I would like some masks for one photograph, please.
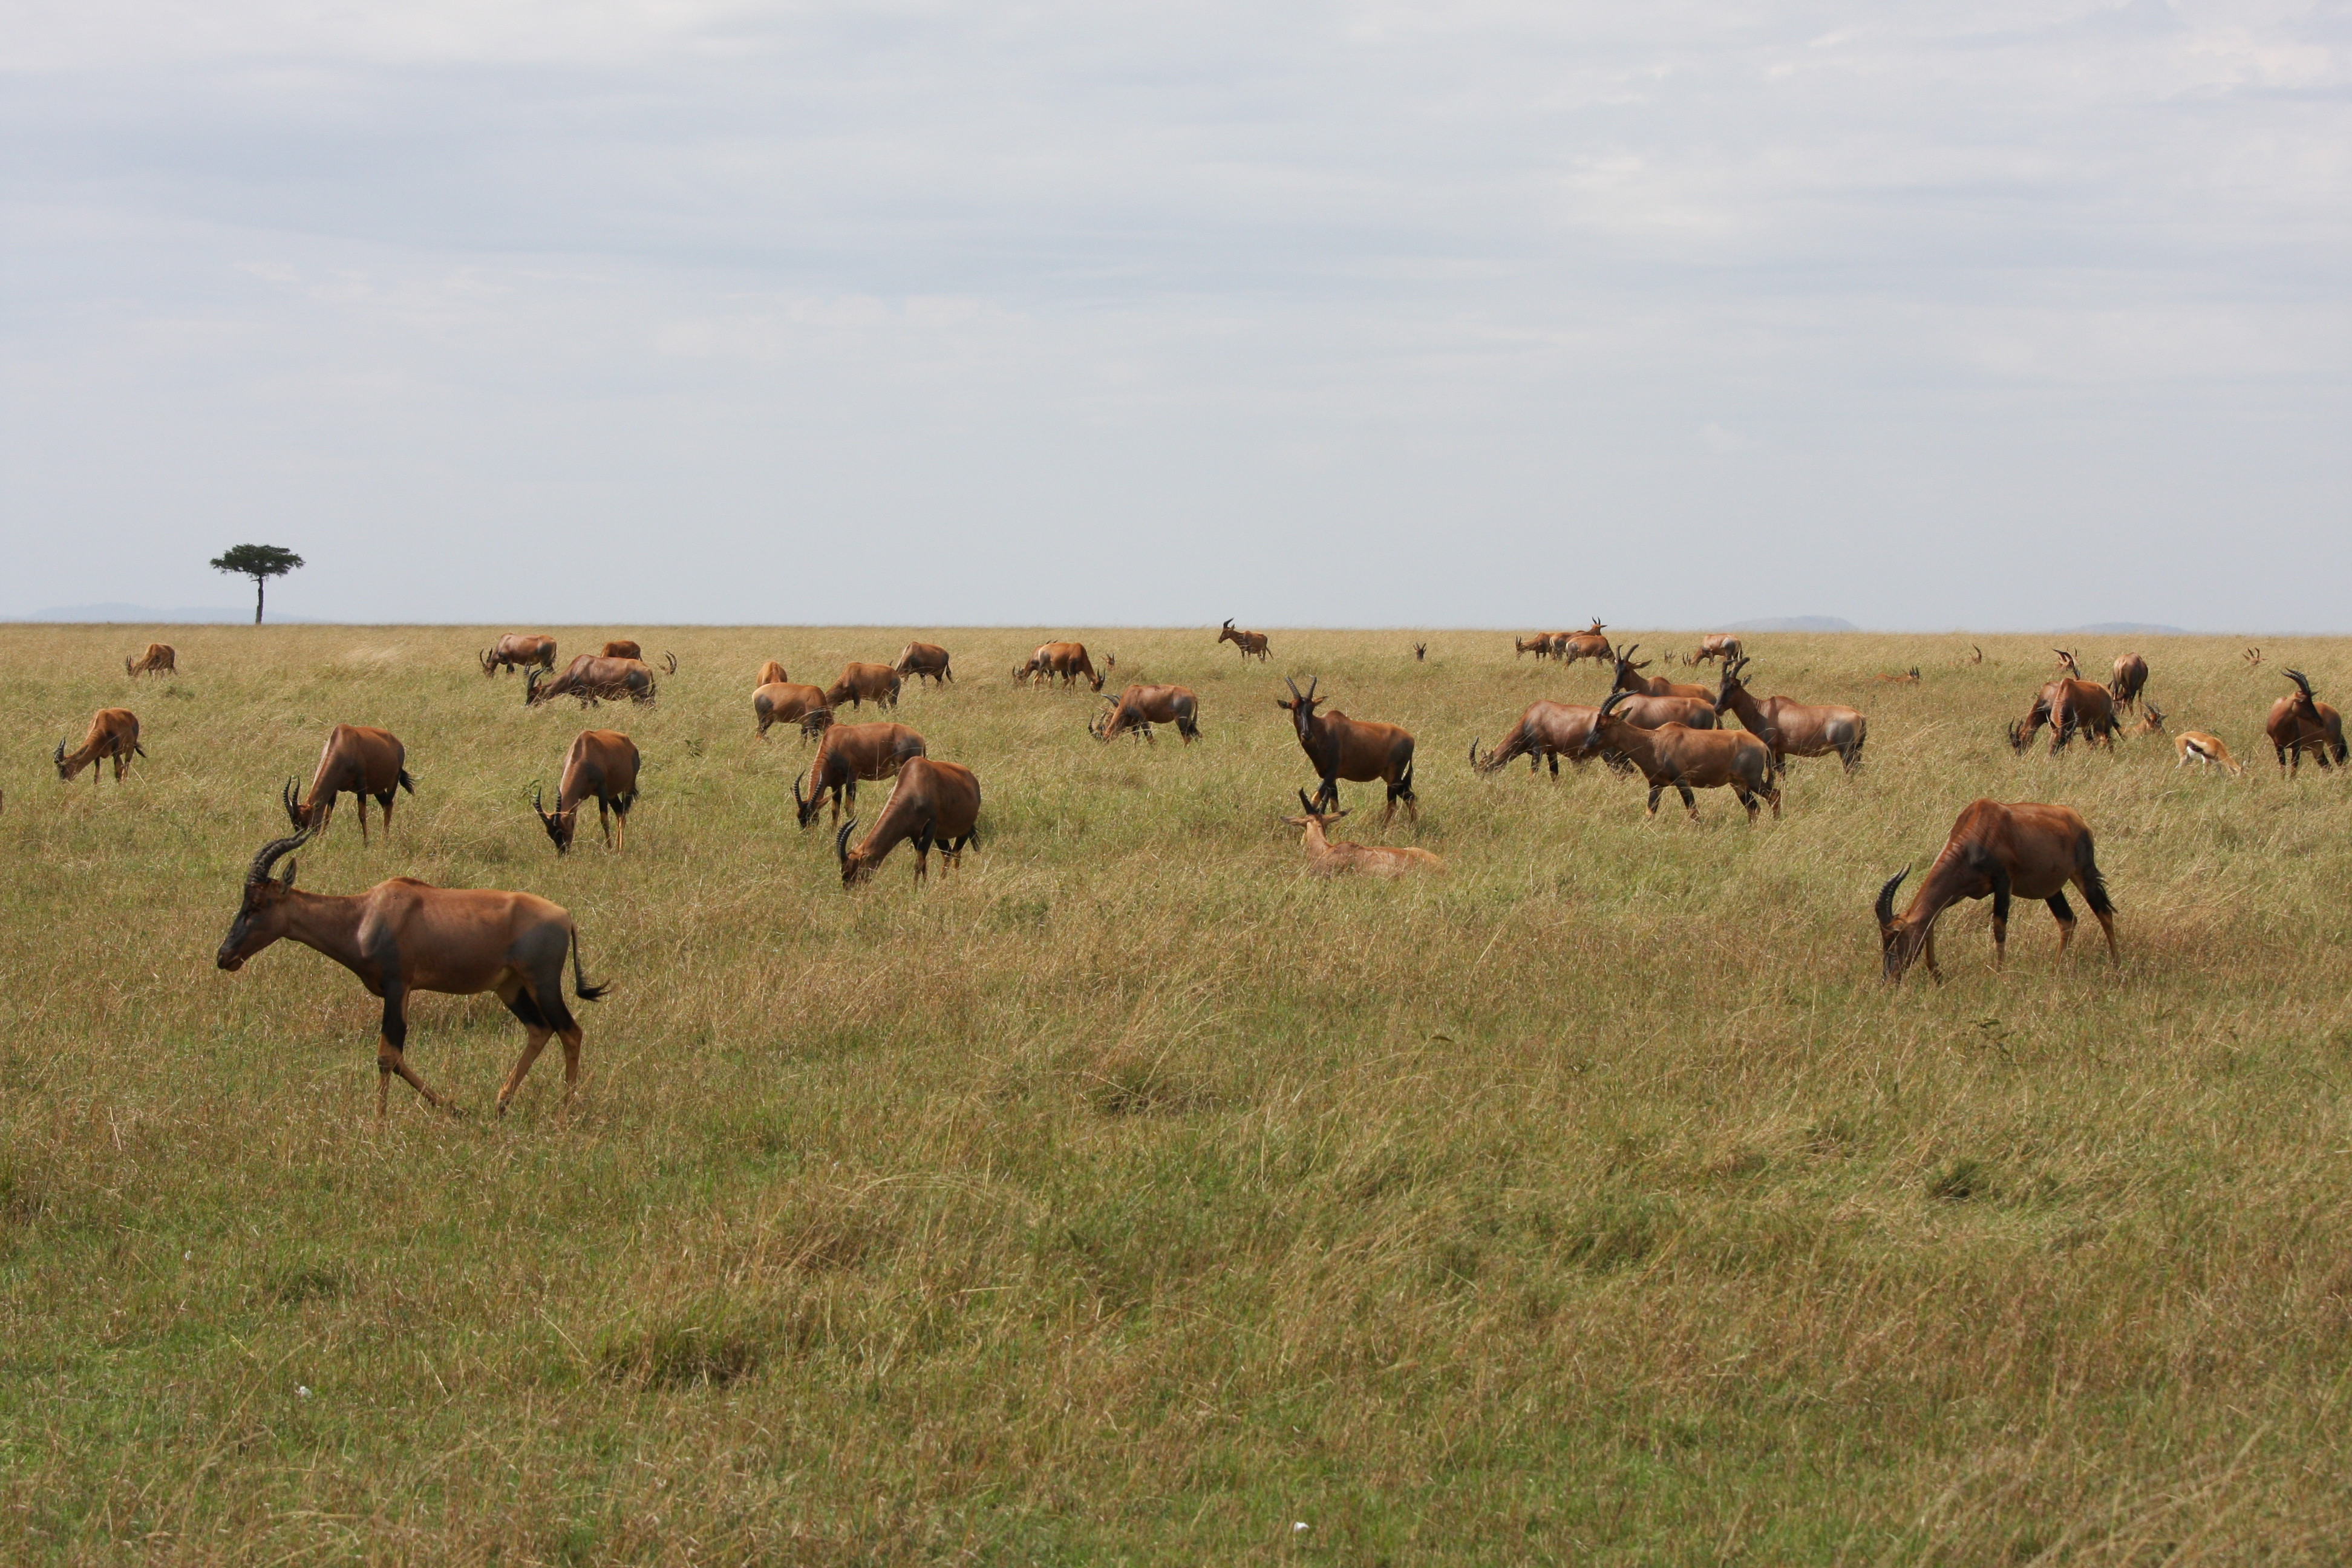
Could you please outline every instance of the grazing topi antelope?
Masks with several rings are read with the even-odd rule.
[[[1908,868],[1885,882],[1875,903],[1886,980],[1898,983],[1912,963],[1923,957],[1933,978],[1943,980],[1935,954],[1934,928],[1938,914],[1954,902],[1991,896],[1996,970],[2001,965],[2011,899],[2045,900],[2059,927],[2062,955],[2074,933],[2077,921],[2063,892],[2070,883],[2079,888],[2105,934],[2112,960],[2118,961],[2111,903],[2095,861],[2093,837],[2082,816],[2068,806],[2029,803],[2004,804],[1980,798],[1964,809],[1904,915],[1895,916],[1892,900]]]
[[[554,637],[535,634],[504,634],[493,647],[478,658],[485,676],[534,667],[551,672],[557,651],[557,643]]]
[[[833,718],[823,689],[810,685],[781,682],[761,685],[752,695],[759,736],[764,740],[771,726],[780,722],[797,722],[804,741],[821,732]]]
[[[578,1082],[582,1032],[562,998],[563,967],[569,953],[574,994],[583,1002],[599,999],[610,987],[587,985],[582,973],[576,927],[564,908],[532,895],[510,891],[439,889],[408,878],[393,878],[359,895],[316,895],[295,889],[296,864],[289,860],[281,879],[269,876],[276,862],[300,846],[309,835],[299,832],[263,846],[248,868],[240,908],[216,954],[216,967],[232,973],[281,938],[296,941],[345,966],[383,1004],[378,1049],[380,1119],[387,1113],[389,1080],[395,1072],[432,1106],[455,1111],[450,1102],[425,1084],[405,1060],[407,998],[415,991],[463,995],[494,992],[527,1029],[525,1047],[496,1099],[500,1116],[551,1034],[562,1037],[565,1056],[567,1107]]]
[[[896,708],[902,687],[901,676],[890,666],[866,662],[851,662],[845,666],[840,677],[824,693],[826,706],[836,709],[845,703],[856,707],[868,700]]]
[[[847,840],[856,825],[854,816],[837,829],[836,846],[845,889],[871,878],[896,845],[912,839],[918,855],[916,879],[919,884],[927,879],[929,851],[936,844],[948,868],[958,867],[962,850],[977,842],[976,819],[982,802],[977,777],[964,766],[920,756],[909,759],[899,772],[889,800],[863,841],[853,850]]]
[[[919,641],[910,641],[902,651],[894,667],[895,671],[902,677],[913,676],[919,679],[947,683],[953,679],[949,651],[940,646]]]
[[[96,763],[111,759],[116,781],[122,781],[132,755],[146,756],[140,741],[140,723],[135,714],[128,709],[110,708],[95,712],[85,739],[79,749],[68,755],[62,737],[53,757],[61,780],[70,781],[85,767],[91,768],[94,788],[101,773]]]
[[[835,823],[840,821],[845,803],[854,815],[857,782],[890,778],[912,759],[928,754],[923,736],[905,725],[887,721],[855,725],[834,724],[825,729],[808,773],[809,789],[804,796],[798,777],[793,784],[798,824],[803,828],[813,826],[829,793],[832,798]]]
[[[306,799],[298,806],[291,778],[286,784],[282,800],[293,826],[316,837],[323,836],[331,818],[336,796],[346,792],[355,795],[363,845],[367,843],[366,800],[372,795],[380,803],[383,828],[388,837],[396,789],[415,794],[414,782],[404,767],[404,748],[399,740],[385,730],[339,723],[329,734]]]
[[[1740,639],[1732,634],[1706,634],[1696,649],[1686,661],[1692,665],[1718,659],[1727,666],[1742,656],[1744,651]]]
[[[125,658],[126,675],[135,677],[143,674],[176,674],[176,652],[171,645],[151,642],[136,661]]]
[[[1197,698],[1191,689],[1178,685],[1129,685],[1117,699],[1105,698],[1108,710],[1089,723],[1089,731],[1099,741],[1108,742],[1125,732],[1138,731],[1148,742],[1153,740],[1151,724],[1174,722],[1185,745],[1200,736],[1197,717]]]
[[[1475,772],[1490,775],[1523,754],[1528,758],[1531,774],[1549,763],[1551,777],[1558,779],[1561,756],[1580,768],[1591,757],[1582,748],[1598,716],[1598,709],[1540,700],[1527,708],[1517,722],[1498,745],[1481,757],[1475,738],[1471,742],[1469,759]],[[1616,769],[1627,766],[1621,756],[1612,753],[1607,758]]]
[[[574,837],[580,805],[593,796],[599,807],[600,826],[609,851],[625,845],[626,822],[635,798],[640,756],[630,738],[616,731],[591,730],[581,732],[569,750],[560,781],[558,807],[551,815],[543,809],[541,792],[535,786],[532,806],[561,856],[567,853]],[[619,819],[616,831],[612,817]]]

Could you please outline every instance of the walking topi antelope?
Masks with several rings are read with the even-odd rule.
[[[804,740],[814,736],[832,721],[832,713],[825,700],[825,692],[814,686],[784,682],[763,684],[754,691],[752,699],[759,736],[764,740],[771,726],[780,722],[797,722]]]
[[[296,863],[289,860],[281,878],[271,879],[273,866],[306,841],[306,831],[265,844],[248,867],[239,910],[215,956],[217,968],[234,973],[254,955],[283,938],[310,947],[350,969],[383,1005],[378,1052],[380,1119],[387,1113],[389,1080],[395,1072],[435,1108],[455,1111],[453,1104],[425,1083],[405,1060],[407,998],[417,990],[460,996],[493,991],[526,1028],[526,1045],[496,1099],[500,1116],[551,1036],[561,1036],[565,1056],[567,1108],[578,1083],[582,1032],[562,997],[563,967],[569,953],[574,995],[584,1002],[599,999],[610,987],[583,982],[575,925],[564,908],[532,895],[510,891],[439,889],[408,878],[393,878],[359,895],[316,895],[295,889]]]
[[[1311,678],[1309,689],[1301,695],[1293,679],[1286,679],[1292,700],[1276,700],[1277,706],[1290,711],[1297,739],[1320,781],[1315,799],[1321,806],[1335,807],[1339,805],[1338,782],[1382,782],[1388,790],[1381,824],[1388,825],[1400,800],[1405,805],[1410,818],[1417,821],[1417,801],[1412,789],[1414,739],[1403,728],[1384,722],[1354,721],[1338,710],[1318,715],[1317,680]]]
[[[2284,771],[2299,771],[2301,757],[2308,752],[2323,769],[2348,760],[2341,714],[2332,706],[2317,700],[2308,679],[2298,669],[2288,668],[2280,672],[2295,685],[2296,691],[2273,704],[2264,727]]]
[[[1129,731],[1139,732],[1148,742],[1153,741],[1152,724],[1174,722],[1185,745],[1200,736],[1197,717],[1197,698],[1190,689],[1178,685],[1129,685],[1118,697],[1104,699],[1108,710],[1090,722],[1089,731],[1098,741],[1108,742]]]
[[[1103,689],[1112,660],[1106,659],[1104,670],[1097,673],[1083,643],[1058,642],[1041,645],[1025,664],[1014,671],[1015,681],[1034,680],[1049,686],[1056,676],[1066,688],[1083,677],[1097,693]]]
[[[1672,722],[1651,731],[1627,721],[1621,710],[1633,697],[1620,690],[1606,698],[1582,746],[1585,752],[1620,752],[1649,782],[1647,815],[1654,818],[1662,794],[1668,786],[1676,789],[1692,820],[1698,821],[1694,789],[1729,787],[1754,823],[1761,803],[1769,803],[1777,820],[1781,813],[1781,794],[1772,752],[1760,738],[1743,731],[1701,730]]]
[[[609,851],[624,846],[628,816],[636,797],[640,754],[630,738],[616,731],[591,730],[579,733],[568,752],[560,782],[558,808],[551,815],[543,809],[541,792],[535,785],[532,807],[561,856],[567,853],[574,837],[580,805],[592,797],[598,804],[600,826]]]
[[[151,642],[136,661],[125,658],[126,675],[134,678],[142,674],[176,674],[176,652],[171,645]]]
[[[96,711],[81,746],[68,755],[62,737],[53,757],[61,780],[71,781],[85,766],[91,770],[94,788],[102,771],[95,764],[111,759],[115,779],[121,783],[133,755],[147,756],[140,742],[140,723],[135,714],[128,709],[110,708]]]
[[[1648,667],[1649,661],[1633,662],[1631,656],[1640,646],[1636,644],[1613,653],[1615,673],[1612,691],[1658,697],[1675,697],[1691,699],[1712,706],[1714,694],[1704,686],[1673,682],[1662,677],[1643,677],[1636,672]]]
[[[1596,616],[1588,629],[1570,634],[1555,634],[1552,644],[1552,655],[1570,666],[1581,659],[1589,658],[1598,662],[1609,662],[1614,656],[1613,647],[1606,635],[1603,623]]]
[[[1540,771],[1548,763],[1552,778],[1558,779],[1561,756],[1579,767],[1591,759],[1582,747],[1599,714],[1595,708],[1539,700],[1528,707],[1504,740],[1482,757],[1475,737],[1470,747],[1469,761],[1477,773],[1493,774],[1521,755],[1528,757],[1531,773]],[[1622,758],[1610,754],[1615,767],[1625,767]]]
[[[870,700],[879,706],[896,707],[902,687],[901,679],[892,667],[871,662],[851,662],[845,666],[840,677],[824,693],[825,704],[834,710],[846,703],[856,708]]]
[[[534,667],[551,672],[558,645],[554,637],[534,634],[506,634],[501,636],[496,645],[483,653],[479,659],[485,676]]]
[[[894,847],[911,838],[918,855],[916,881],[927,879],[929,852],[936,844],[948,868],[959,866],[962,850],[977,842],[976,821],[982,796],[976,776],[965,766],[916,755],[901,768],[888,801],[862,842],[853,850],[847,842],[857,823],[854,816],[840,826],[835,837],[845,889],[871,878]]]
[[[1934,925],[1941,911],[1957,901],[1991,896],[1995,968],[2002,963],[2011,899],[2044,900],[2058,924],[2063,955],[2078,922],[2063,893],[2070,883],[2079,888],[2105,935],[2112,960],[2118,962],[2111,903],[2095,861],[2093,837],[2083,816],[2066,805],[1978,800],[1961,811],[1944,847],[1901,917],[1894,912],[1894,895],[1908,872],[1907,868],[1885,882],[1875,903],[1886,980],[1898,983],[1911,964],[1923,957],[1932,977],[1943,980],[1935,954]]]
[[[1286,824],[1303,828],[1302,846],[1308,858],[1307,874],[1327,877],[1354,873],[1392,878],[1423,871],[1440,872],[1445,869],[1444,859],[1429,850],[1410,847],[1369,847],[1328,838],[1328,826],[1349,814],[1346,810],[1320,811],[1301,789],[1297,793],[1304,816],[1280,819]]]
[[[526,706],[536,706],[567,695],[576,698],[583,706],[595,706],[604,700],[627,700],[642,705],[656,701],[657,689],[654,670],[639,658],[583,654],[576,657],[561,675],[542,686],[538,669],[526,670]]]
[[[293,827],[322,837],[331,818],[337,795],[347,793],[355,795],[363,845],[367,842],[365,804],[371,795],[379,802],[387,837],[396,789],[415,795],[414,782],[404,768],[404,749],[400,740],[383,729],[339,724],[329,734],[306,799],[297,806],[292,779],[287,781],[282,799]]]
[[[943,647],[919,641],[910,641],[902,651],[893,668],[898,675],[944,684],[953,680],[949,652]]]
[[[1849,774],[1859,768],[1867,731],[1866,719],[1859,711],[1841,706],[1802,704],[1782,695],[1758,700],[1744,684],[1744,674],[1750,661],[1744,656],[1727,659],[1721,672],[1717,711],[1733,713],[1748,731],[1764,740],[1772,751],[1776,766],[1784,766],[1787,757],[1840,756]]]
[[[1224,621],[1218,639],[1220,643],[1231,641],[1236,645],[1238,653],[1244,661],[1253,658],[1262,660],[1270,659],[1268,638],[1263,634],[1253,631],[1236,631],[1230,617]]]
[[[808,772],[809,788],[804,795],[798,777],[792,784],[798,823],[803,829],[813,826],[829,793],[832,799],[834,822],[840,822],[845,804],[853,814],[858,781],[891,778],[910,760],[926,755],[927,748],[922,736],[905,725],[888,721],[853,725],[834,724],[826,728]]]

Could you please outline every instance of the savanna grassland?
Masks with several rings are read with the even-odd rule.
[[[0,628],[0,1535],[7,1560],[53,1563],[1628,1562],[2339,1562],[2352,1538],[2352,798],[2341,773],[2281,777],[2258,733],[2286,663],[2352,700],[2352,645],[2274,643],[2259,672],[2217,638],[2141,642],[2171,726],[2218,730],[2250,766],[2243,781],[2178,771],[2162,738],[2015,758],[2001,734],[2052,664],[2043,640],[1864,637],[1751,638],[1757,688],[1867,710],[1867,766],[1796,765],[1783,820],[1749,826],[1724,791],[1645,823],[1640,785],[1601,770],[1476,778],[1464,758],[1538,696],[1596,701],[1606,675],[1512,657],[1508,634],[1373,634],[1275,632],[1272,664],[1244,667],[1207,631],[1081,633],[1137,675],[1197,689],[1205,741],[1095,743],[1091,695],[1016,689],[1006,670],[1047,632],[944,632],[960,683],[907,694],[898,716],[982,780],[982,847],[919,890],[906,850],[855,895],[788,804],[800,740],[753,738],[749,688],[762,658],[823,681],[847,658],[893,658],[906,631],[598,628],[678,656],[656,709],[524,709],[520,679],[479,674],[480,629],[177,626],[178,676],[127,680],[142,628]],[[291,943],[216,972],[244,868],[336,721],[399,733],[418,792],[364,850],[349,805],[299,859],[300,886],[349,893],[390,876],[540,892],[572,910],[606,1000],[584,1007],[587,1079],[569,1116],[551,1056],[502,1122],[485,1115],[522,1033],[491,997],[417,999],[409,1058],[470,1114],[442,1118],[402,1088],[375,1119],[375,1004],[348,973]],[[1982,903],[1946,917],[1946,984],[1883,983],[1870,900],[1886,875],[1927,863],[1976,796],[2068,802],[2088,816],[2119,914],[2120,969],[2091,924],[2063,961],[2046,912],[2021,903],[1998,973]],[[1421,823],[1383,833],[1358,784],[1342,836],[1436,849],[1453,870],[1426,882],[1312,881],[1281,815],[1311,779],[1274,699],[1286,672],[1420,736]],[[625,729],[647,762],[626,853],[555,855],[527,803],[585,725]],[[58,782],[49,750],[114,703],[140,712],[148,752],[125,784]],[[2084,638],[2086,670],[2126,645]]]

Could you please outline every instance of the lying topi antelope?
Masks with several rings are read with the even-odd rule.
[[[576,698],[583,706],[597,705],[602,700],[627,700],[642,705],[656,701],[658,690],[652,668],[635,658],[577,655],[562,673],[543,686],[539,682],[540,670],[526,670],[526,706],[537,706],[566,695]]]
[[[2220,738],[2208,732],[2185,730],[2175,738],[2179,758],[2175,769],[2187,766],[2192,759],[2208,770],[2218,765],[2232,777],[2242,777],[2244,770]]]
[[[1151,724],[1174,722],[1185,745],[1200,736],[1197,717],[1197,698],[1190,689],[1176,685],[1129,685],[1117,699],[1105,698],[1108,710],[1089,723],[1089,731],[1099,741],[1108,742],[1129,731],[1139,732],[1148,742],[1153,741]]]
[[[948,868],[959,866],[962,850],[977,842],[976,821],[981,804],[980,786],[970,768],[919,755],[908,761],[900,770],[889,800],[863,841],[853,850],[847,843],[856,824],[855,816],[841,825],[835,838],[845,889],[871,878],[892,849],[911,838],[918,853],[916,881],[927,879],[929,850],[936,844]]]
[[[380,1118],[387,1113],[389,1079],[396,1072],[433,1107],[455,1111],[449,1101],[428,1087],[405,1061],[407,1000],[416,990],[460,995],[494,992],[527,1029],[526,1044],[496,1101],[500,1116],[551,1034],[562,1037],[568,1107],[578,1080],[582,1031],[564,1004],[562,985],[567,952],[571,957],[574,994],[582,1001],[598,1000],[610,988],[583,983],[575,924],[564,908],[524,892],[438,889],[411,879],[394,877],[357,896],[319,895],[296,890],[294,861],[273,881],[271,868],[309,837],[299,832],[264,845],[248,868],[240,908],[216,954],[216,967],[231,973],[280,938],[301,942],[348,968],[383,1004],[378,1051]]]
[[[400,740],[383,729],[339,724],[330,732],[305,801],[296,805],[293,780],[288,779],[282,799],[292,826],[314,837],[323,836],[331,818],[337,795],[347,793],[355,795],[363,845],[367,842],[365,804],[371,795],[380,803],[383,828],[388,837],[396,789],[415,795],[414,782],[404,767],[404,749]]]
[[[1281,819],[1285,824],[1304,828],[1302,846],[1308,858],[1307,874],[1321,877],[1357,873],[1392,878],[1420,871],[1443,872],[1445,863],[1435,854],[1423,848],[1368,847],[1350,842],[1328,840],[1327,826],[1349,814],[1345,809],[1321,812],[1301,789],[1297,794],[1304,816]]]
[[[557,643],[554,637],[535,634],[504,634],[493,647],[485,651],[479,659],[485,676],[534,667],[551,672],[557,651]]]
[[[2079,888],[2105,932],[2112,959],[2118,962],[2111,903],[2095,861],[2093,837],[2083,817],[2068,806],[2029,803],[2004,804],[1980,798],[1964,809],[1904,915],[1895,916],[1892,900],[1908,868],[1885,882],[1875,904],[1886,980],[1897,983],[1914,962],[1923,957],[1933,978],[1942,981],[1934,947],[1934,924],[1944,909],[1962,900],[1993,898],[1992,924],[1996,970],[2004,958],[2007,920],[2013,897],[2045,900],[2059,926],[2062,955],[2078,923],[2063,892],[2071,882]]]
[[[110,758],[117,781],[121,782],[132,755],[146,756],[140,741],[140,723],[135,714],[128,709],[110,708],[95,712],[85,739],[79,749],[68,756],[62,737],[53,757],[61,780],[71,781],[84,767],[91,768],[94,788],[102,771],[96,764]]]
[[[142,674],[176,674],[176,653],[173,646],[161,643],[150,643],[136,661],[125,658],[126,674],[134,678]]]
[[[1338,710],[1317,715],[1316,679],[1304,695],[1286,677],[1292,700],[1276,700],[1277,706],[1290,711],[1299,743],[1320,780],[1316,800],[1321,806],[1336,808],[1339,803],[1338,782],[1383,782],[1388,788],[1382,825],[1390,823],[1398,802],[1403,801],[1411,818],[1417,821],[1417,802],[1412,786],[1414,739],[1402,727],[1383,722],[1354,721]]]
[[[808,773],[809,791],[804,797],[798,777],[792,784],[798,822],[803,829],[813,826],[829,793],[832,798],[835,823],[839,823],[845,803],[854,816],[856,787],[859,780],[880,780],[897,775],[907,763],[928,752],[923,737],[905,725],[888,721],[853,725],[834,724],[826,728]]]
[[[902,651],[893,668],[901,677],[910,677],[943,684],[953,681],[949,651],[940,646],[911,640]]]
[[[1769,802],[1776,820],[1780,816],[1781,795],[1772,752],[1760,738],[1743,731],[1699,730],[1674,722],[1648,730],[1630,722],[1620,710],[1636,697],[1622,691],[1611,693],[1599,711],[1581,748],[1588,754],[1610,751],[1621,752],[1649,782],[1647,815],[1654,818],[1664,789],[1675,788],[1693,820],[1698,821],[1694,789],[1730,787],[1753,824],[1761,803]]]
[[[822,731],[831,722],[833,716],[821,689],[810,685],[781,682],[761,685],[752,695],[759,736],[764,740],[771,726],[780,722],[797,722],[804,741]]]
[[[1725,661],[1717,704],[1718,711],[1735,714],[1746,730],[1764,740],[1771,749],[1777,767],[1784,766],[1787,757],[1840,756],[1849,774],[1859,768],[1867,732],[1866,719],[1856,710],[1841,706],[1803,704],[1780,695],[1759,700],[1746,688],[1743,678],[1749,660],[1739,657]]]
[[[1236,646],[1238,652],[1244,661],[1253,658],[1262,660],[1270,659],[1268,638],[1263,634],[1252,631],[1236,631],[1230,617],[1223,625],[1218,642],[1233,641]]]
[[[541,791],[535,786],[532,806],[561,856],[568,852],[574,837],[580,805],[593,796],[599,807],[600,825],[609,851],[625,844],[626,822],[635,798],[640,759],[638,750],[628,737],[616,731],[591,730],[581,732],[569,750],[560,781],[558,807],[552,815],[543,810]],[[611,817],[618,818],[617,834]]]
[[[824,693],[826,706],[836,709],[845,703],[856,708],[868,700],[896,708],[902,687],[901,678],[892,667],[871,662],[851,662],[845,666],[840,677]]]

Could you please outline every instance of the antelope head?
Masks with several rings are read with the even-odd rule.
[[[1602,749],[1604,733],[1612,727],[1622,728],[1627,721],[1618,716],[1617,710],[1621,704],[1634,693],[1622,689],[1613,691],[1606,697],[1591,727],[1578,749],[1578,755],[1589,755],[1598,752]]]
[[[2251,667],[2259,667],[2263,661],[2263,653],[2259,647],[2250,645],[2243,652],[2242,656]]]
[[[2059,668],[2064,669],[2071,678],[2081,679],[2074,653],[2063,648],[2055,648]]]
[[[541,700],[540,690],[540,679],[541,671],[535,668],[526,669],[525,701],[527,707],[536,705]]]
[[[1319,810],[1302,788],[1297,792],[1303,815],[1296,817],[1286,816],[1281,819],[1286,825],[1306,829],[1304,842],[1310,851],[1320,852],[1328,847],[1326,832],[1328,825],[1349,814],[1347,809],[1336,807],[1328,811]]]
[[[1303,742],[1311,738],[1314,730],[1315,710],[1321,700],[1316,694],[1320,678],[1310,678],[1310,685],[1306,693],[1301,694],[1292,678],[1286,678],[1286,684],[1291,693],[1292,700],[1276,700],[1276,706],[1291,712],[1297,733]]]
[[[1425,660],[1426,644],[1418,642],[1413,645],[1413,653],[1417,662]]]
[[[566,854],[573,838],[580,804],[576,803],[570,808],[551,814],[544,812],[541,789],[535,784],[532,809],[540,819],[560,855]]]
[[[849,847],[849,839],[857,823],[854,816],[845,821],[836,835],[836,851],[841,868],[843,886],[846,889],[869,879],[874,872],[862,854],[854,853]]]
[[[66,738],[61,737],[54,754],[54,760],[60,779],[69,779],[72,775],[70,768],[66,757]]]
[[[1889,983],[1898,983],[1916,958],[1924,939],[1924,930],[1916,931],[1895,913],[1894,901],[1895,891],[1909,873],[1907,867],[1887,880],[1880,889],[1874,908],[1882,942],[1884,976]]]
[[[2283,675],[2295,684],[2299,693],[2298,707],[2315,711],[2316,700],[2313,689],[2307,678],[2299,669],[2286,668],[2282,671]]]
[[[495,648],[484,650],[478,658],[485,677],[495,674],[499,665]]]
[[[1228,617],[1223,621],[1219,639],[1220,643],[1226,640],[1239,640],[1235,636],[1232,619]]]
[[[796,776],[793,783],[793,793],[795,804],[798,826],[803,828],[812,826],[822,808],[820,799],[803,796],[800,779]],[[821,797],[823,791],[819,790],[817,795]]]
[[[302,804],[298,803],[296,781],[289,776],[283,787],[281,800],[291,825],[299,833],[308,832],[310,827],[310,813]]]
[[[1636,684],[1635,672],[1648,667],[1650,661],[1633,662],[1632,656],[1640,647],[1638,644],[1613,650],[1616,665],[1614,690],[1631,690]]]
[[[216,953],[216,967],[234,973],[248,958],[286,934],[288,922],[284,907],[295,881],[296,862],[288,860],[282,877],[273,880],[270,874],[275,863],[301,845],[309,835],[299,830],[292,836],[270,841],[257,853],[247,870],[239,910]]]

